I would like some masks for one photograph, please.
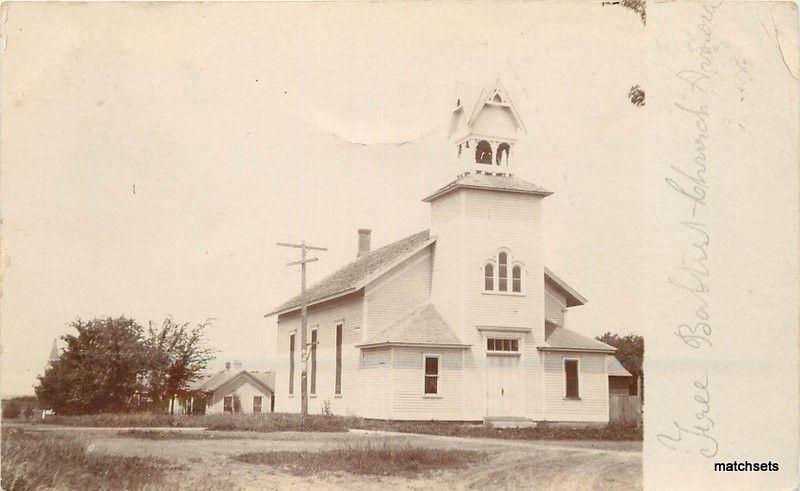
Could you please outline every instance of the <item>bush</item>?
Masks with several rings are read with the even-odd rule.
[[[2,412],[2,418],[6,419],[17,418],[20,416],[22,409],[21,405],[17,401],[13,400],[9,400],[3,405]]]

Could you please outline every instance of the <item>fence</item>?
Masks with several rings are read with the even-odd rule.
[[[641,410],[638,396],[622,395],[611,395],[609,402],[610,421],[612,424],[633,425],[639,424],[639,419],[641,414]]]

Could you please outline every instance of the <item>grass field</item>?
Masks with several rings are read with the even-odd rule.
[[[50,432],[45,433],[12,428],[2,428],[2,461],[1,466],[2,488],[7,491],[49,488],[97,490],[139,489],[147,485],[158,485],[167,470],[174,470],[176,466],[149,458],[112,456],[94,454],[88,450],[86,443],[69,436]]]

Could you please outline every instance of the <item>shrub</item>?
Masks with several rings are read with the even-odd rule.
[[[2,412],[2,418],[16,418],[20,416],[22,409],[21,405],[17,401],[13,400],[9,400],[3,405]]]

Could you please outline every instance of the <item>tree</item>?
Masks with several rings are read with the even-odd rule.
[[[142,327],[133,320],[124,317],[95,319],[87,322],[78,319],[70,324],[78,334],[62,336],[66,346],[58,360],[53,361],[43,376],[39,377],[39,384],[36,388],[36,394],[42,406],[52,408],[57,414],[84,414],[102,412],[117,412],[129,410],[134,396],[142,389],[140,381],[147,368],[148,358],[142,336]]]
[[[627,370],[636,378],[642,377],[643,372],[642,368],[644,351],[644,341],[641,335],[629,334],[624,337],[607,332],[605,334],[595,338],[618,349],[614,354],[626,370]]]
[[[179,324],[169,317],[162,322],[160,328],[150,321],[145,345],[149,355],[148,370],[146,380],[150,399],[156,407],[163,407],[164,403],[176,396],[187,391],[191,382],[197,379],[212,358],[213,351],[202,346],[204,331],[210,325],[208,321],[193,327],[188,323]]]

